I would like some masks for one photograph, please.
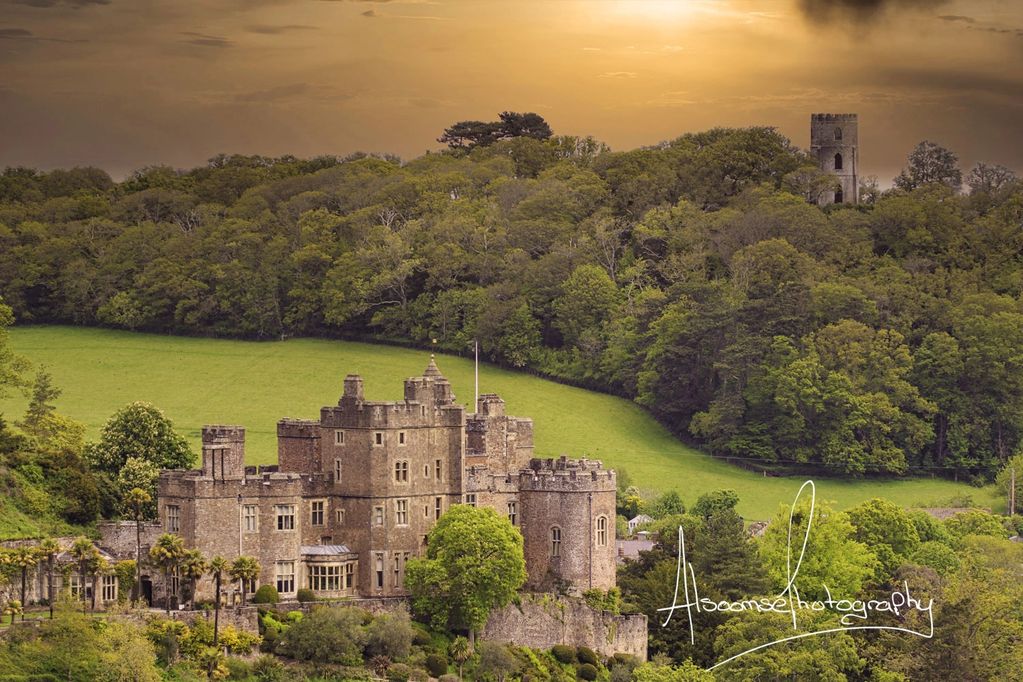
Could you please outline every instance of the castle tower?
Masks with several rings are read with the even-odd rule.
[[[843,203],[857,204],[859,199],[859,190],[858,125],[857,114],[829,114],[820,113],[811,115],[811,153],[815,156],[822,171],[836,175],[842,187],[836,192],[825,192],[817,203],[824,205]]]

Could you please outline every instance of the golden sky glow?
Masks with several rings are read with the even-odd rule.
[[[41,167],[96,164],[119,176],[147,164],[196,165],[218,152],[311,155],[361,150],[394,152],[408,158],[439,147],[435,139],[446,125],[461,119],[494,119],[501,110],[538,111],[558,133],[593,135],[617,149],[629,149],[718,125],[773,125],[805,147],[810,112],[859,112],[862,167],[887,183],[918,140],[931,139],[958,151],[965,165],[981,159],[1023,169],[1023,3],[1018,0],[579,0],[518,1],[471,0],[0,0],[0,164]],[[842,7],[881,4],[876,13],[842,11]]]

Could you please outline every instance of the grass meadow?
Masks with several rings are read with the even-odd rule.
[[[368,400],[401,400],[403,378],[420,375],[428,362],[429,352],[369,344],[317,339],[259,342],[178,337],[63,326],[30,326],[11,329],[13,350],[30,360],[35,368],[45,366],[64,393],[57,401],[59,411],[86,424],[88,438],[95,439],[111,414],[126,403],[141,399],[160,407],[198,452],[202,424],[241,424],[247,430],[247,459],[251,464],[276,462],[275,422],[282,417],[317,418],[321,406],[337,403],[346,373],[363,375]],[[739,512],[749,520],[770,518],[782,502],[792,500],[803,478],[763,477],[732,466],[683,444],[633,402],[485,365],[480,373],[480,392],[497,393],[506,401],[508,414],[534,418],[536,455],[600,458],[606,466],[626,470],[636,485],[649,494],[675,488],[690,505],[702,491],[732,487],[740,496]],[[879,495],[905,506],[940,506],[955,496],[969,495],[982,506],[1000,508],[993,487],[977,488],[938,479],[878,480],[816,479],[818,498],[834,501],[840,509]],[[437,364],[452,384],[458,401],[469,405],[473,394],[473,366],[471,358],[438,355]],[[20,418],[28,399],[13,394],[0,402],[0,410],[10,422]]]

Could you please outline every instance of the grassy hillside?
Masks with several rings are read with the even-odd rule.
[[[103,330],[53,326],[14,328],[11,335],[14,349],[37,365],[45,365],[64,392],[58,403],[59,410],[85,423],[93,439],[112,412],[132,400],[147,400],[162,408],[198,450],[200,426],[209,423],[241,424],[247,428],[247,459],[252,463],[270,463],[276,460],[275,423],[281,417],[316,418],[320,406],[337,403],[344,375],[353,372],[363,375],[367,399],[392,400],[401,398],[403,378],[421,374],[429,359],[426,352],[365,344],[308,339],[269,343],[170,337]],[[701,491],[729,487],[741,494],[740,512],[749,519],[767,518],[797,491],[802,479],[761,477],[727,465],[682,444],[634,403],[620,399],[486,366],[481,369],[481,392],[499,393],[506,401],[509,414],[533,417],[538,456],[583,455],[602,459],[608,466],[625,468],[639,487],[651,491],[676,488],[690,504]],[[881,482],[817,479],[818,495],[846,507],[873,496],[883,496],[903,505],[940,504],[955,495],[970,495],[982,505],[998,507],[992,488],[981,490],[937,479]],[[460,402],[472,402],[473,385],[472,360],[439,355],[438,364],[452,384]],[[12,418],[24,411],[25,399],[14,397],[0,402],[0,411]]]

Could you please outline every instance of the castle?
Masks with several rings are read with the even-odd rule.
[[[859,171],[858,118],[857,114],[831,114],[819,113],[811,115],[811,129],[810,148],[811,154],[815,156],[822,171],[836,175],[839,182],[839,188],[835,191],[824,192],[817,202],[821,205],[848,203],[859,204]]]
[[[294,598],[299,589],[308,588],[319,597],[399,597],[407,594],[403,586],[406,562],[424,552],[432,525],[454,504],[492,507],[522,531],[528,577],[526,587],[540,592],[556,588],[576,594],[592,588],[609,589],[615,585],[615,474],[596,461],[534,458],[532,420],[505,415],[504,402],[496,395],[479,395],[474,413],[467,414],[432,358],[422,376],[405,379],[403,401],[375,402],[364,399],[362,378],[348,374],[338,405],[322,408],[318,420],[283,419],[277,423],[278,466],[248,467],[244,463],[245,431],[239,426],[203,427],[201,470],[163,470],[158,481],[158,509],[163,531],[182,535],[186,547],[199,549],[205,556],[254,556],[260,564],[259,584],[274,584],[283,599]],[[199,585],[199,597],[212,597],[210,584]]]

